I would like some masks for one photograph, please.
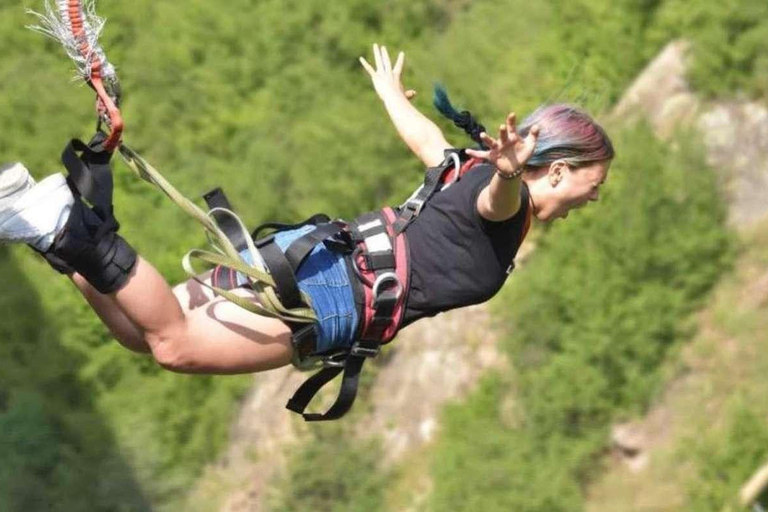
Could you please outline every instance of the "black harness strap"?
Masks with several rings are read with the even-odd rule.
[[[399,217],[393,226],[396,234],[402,233],[419,214],[429,199],[439,190],[442,185],[441,179],[443,175],[452,163],[450,159],[448,159],[436,167],[429,168],[426,172],[423,185],[414,196],[411,197],[401,208]]]
[[[269,271],[275,281],[277,292],[283,305],[287,308],[296,308],[302,306],[302,299],[295,276],[295,272],[289,261],[274,241],[274,236],[270,236],[256,242],[256,246],[260,252]]]
[[[357,395],[360,373],[367,358],[373,357],[378,354],[379,342],[361,340],[355,343],[345,360],[343,366],[338,366],[325,368],[313,375],[303,383],[288,402],[286,408],[300,415],[308,422],[328,421],[338,419],[345,415],[353,405]],[[304,413],[307,407],[317,393],[329,382],[343,371],[341,388],[334,404],[324,413]]]
[[[296,278],[296,273],[302,263],[313,249],[320,243],[340,232],[344,227],[333,223],[320,224],[317,228],[293,241],[284,252],[276,244],[274,235],[270,235],[255,242],[256,246],[259,250],[270,273],[274,277],[277,291],[284,306],[288,308],[296,308],[302,305],[301,295]],[[316,216],[297,226],[303,226],[309,224]]]
[[[215,211],[213,215],[214,220],[230,241],[238,252],[245,250],[248,244],[243,232],[236,220],[232,217],[220,211]],[[218,187],[203,195],[203,197],[209,209],[222,208],[230,211],[234,211],[226,195],[221,188]]]
[[[294,270],[298,269],[304,260],[318,244],[342,231],[343,227],[337,224],[330,223],[319,224],[313,231],[305,234],[291,243],[285,251],[285,255]]]
[[[119,224],[114,216],[113,205],[113,178],[109,164],[112,154],[105,150],[102,145],[107,136],[103,132],[98,132],[87,145],[80,140],[74,139],[68,144],[62,153],[61,160],[68,172],[67,180],[70,187],[91,204],[93,210],[104,222],[99,231],[119,230]]]
[[[312,216],[302,222],[294,224],[280,223],[264,223],[260,225],[253,231],[251,235],[254,240],[259,240],[261,232],[267,229],[271,229],[277,231],[281,231],[299,228],[309,224],[315,225],[330,222],[330,217],[322,213],[320,213]]]

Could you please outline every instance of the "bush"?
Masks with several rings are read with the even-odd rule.
[[[312,510],[335,512],[375,512],[384,510],[384,495],[390,475],[379,467],[383,451],[377,439],[361,440],[355,437],[348,425],[338,423],[311,427],[311,435],[301,442],[290,454],[287,473],[277,484],[273,493],[271,509],[277,512],[301,512]]]
[[[660,9],[655,38],[659,40],[668,40],[670,36],[687,38],[693,41],[693,63],[690,76],[696,89],[710,96],[765,98],[768,94],[768,4],[761,0],[738,0],[734,2],[688,2],[684,0],[667,0]]]
[[[684,448],[685,452],[680,454],[683,458],[693,458],[694,470],[688,485],[688,509],[692,512],[707,512],[715,510],[741,510],[736,501],[740,489],[754,473],[765,463],[768,456],[768,430],[765,418],[759,417],[749,405],[737,397],[732,402],[723,428],[714,428],[699,438],[691,439]]]

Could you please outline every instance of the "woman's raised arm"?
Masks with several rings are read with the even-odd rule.
[[[401,81],[401,76],[404,64],[404,53],[400,52],[393,67],[386,47],[373,44],[373,51],[375,68],[360,56],[360,62],[369,75],[375,88],[400,136],[412,152],[427,166],[436,166],[444,160],[444,150],[451,147],[438,127],[411,104],[410,99],[416,94],[413,90],[405,91]]]

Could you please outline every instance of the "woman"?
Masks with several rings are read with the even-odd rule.
[[[111,213],[111,196],[107,207],[87,206],[59,173],[36,184],[21,164],[0,168],[0,242],[25,242],[45,255],[54,268],[67,274],[119,342],[130,350],[150,353],[162,367],[176,372],[225,374],[264,371],[292,362],[292,330],[279,319],[253,314],[218,296],[191,280],[173,288],[117,234],[118,225]],[[486,162],[433,198],[408,229],[411,248],[411,285],[406,307],[404,326],[426,316],[491,298],[504,283],[531,216],[543,221],[567,217],[570,210],[598,200],[600,186],[604,183],[614,153],[608,136],[585,114],[569,106],[557,105],[537,109],[517,131],[515,114],[508,115],[496,139],[485,133],[475,134],[488,150],[466,150],[466,155]],[[352,344],[359,321],[344,258],[319,244],[296,275],[302,290],[309,295],[318,318],[318,344],[325,350]],[[413,107],[400,81],[404,60],[402,52],[393,66],[385,48],[374,45],[374,66],[360,58],[404,143],[429,167],[439,164],[450,145],[436,126]],[[311,227],[279,233],[276,243],[282,248]],[[240,286],[233,291],[247,300],[256,300],[251,290]]]

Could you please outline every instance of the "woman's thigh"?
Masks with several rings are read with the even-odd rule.
[[[173,292],[185,314],[197,308],[208,304],[217,298],[214,292],[194,279],[189,279],[173,287]],[[197,276],[198,278],[210,286],[211,278],[212,270]]]
[[[173,291],[182,308],[185,313],[191,334],[189,344],[192,358],[201,363],[209,363],[204,367],[217,373],[235,373],[260,371],[283,366],[290,363],[293,352],[290,329],[281,320],[252,313],[214,294],[211,290],[192,279],[173,287]],[[239,288],[232,291],[243,297],[256,301],[255,294],[244,288]],[[199,277],[210,285],[210,272]]]

